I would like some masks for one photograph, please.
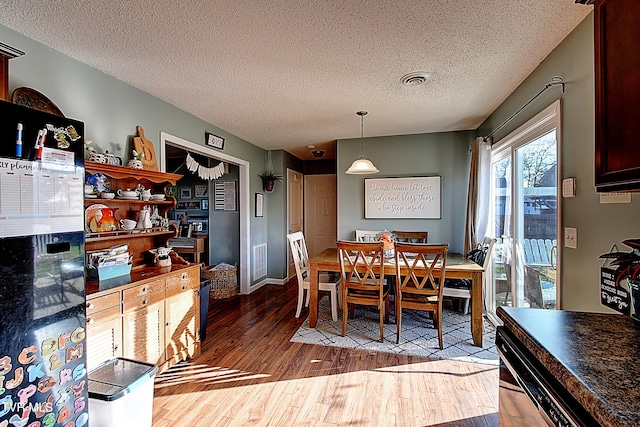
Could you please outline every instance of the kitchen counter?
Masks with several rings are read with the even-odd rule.
[[[627,316],[620,315],[523,308],[500,307],[496,312],[504,325],[571,395],[603,426],[640,426],[640,340],[640,326]]]

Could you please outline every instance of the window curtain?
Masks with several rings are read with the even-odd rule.
[[[471,144],[471,158],[468,195],[467,205],[464,253],[468,253],[478,245],[484,238],[487,234],[489,209],[490,171],[490,164],[491,158],[490,153],[491,143],[491,139],[484,141],[484,137],[478,137]]]

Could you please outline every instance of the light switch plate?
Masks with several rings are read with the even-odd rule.
[[[577,249],[577,228],[571,227],[565,227],[564,230],[564,246],[567,248],[572,248]]]

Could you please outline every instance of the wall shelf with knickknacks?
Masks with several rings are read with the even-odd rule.
[[[145,260],[144,253],[159,246],[166,246],[168,239],[176,236],[178,230],[161,219],[167,217],[167,212],[176,206],[176,201],[174,197],[166,195],[165,188],[169,185],[175,185],[182,175],[130,168],[126,167],[90,162],[86,162],[85,167],[87,180],[86,184],[92,186],[93,192],[85,192],[85,205],[87,212],[87,222],[85,226],[86,248],[87,253],[98,252],[110,247],[121,244],[128,243],[130,252],[133,256],[133,269],[145,267]],[[140,229],[123,229],[120,220],[127,219],[137,221],[139,213],[146,209],[157,212],[159,221],[150,228]],[[111,210],[115,220],[115,225],[106,229],[92,229],[89,216],[90,212],[104,205]],[[141,185],[151,190],[151,194],[158,195],[148,200],[142,200],[134,196],[128,197],[117,196],[117,190],[133,191]],[[103,193],[111,193],[111,198],[104,198]]]

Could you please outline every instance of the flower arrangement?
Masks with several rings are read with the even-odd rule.
[[[599,258],[610,259],[610,264],[617,266],[615,273],[615,282],[617,286],[623,279],[635,280],[640,278],[640,239],[625,239],[622,243],[632,248],[632,252],[612,252],[600,255]]]
[[[383,243],[383,249],[386,251],[392,250],[394,247],[394,243],[395,239],[392,233],[386,230],[382,231],[376,235],[376,240],[378,241],[382,241]]]

